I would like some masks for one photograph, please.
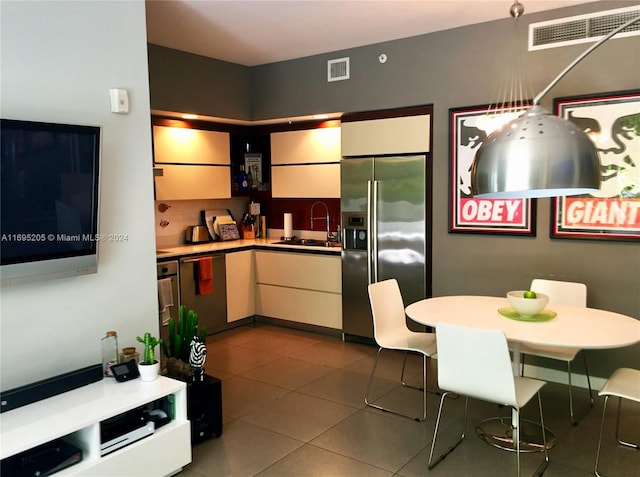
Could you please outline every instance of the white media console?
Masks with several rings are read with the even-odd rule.
[[[63,438],[82,450],[83,458],[81,462],[55,473],[56,477],[79,476],[168,476],[176,473],[191,461],[191,446],[190,423],[187,418],[186,383],[161,376],[154,382],[143,382],[138,379],[120,383],[110,378],[25,406],[0,414],[0,459],[7,458],[59,438]],[[142,439],[101,457],[100,423],[142,406],[161,400],[166,397],[171,397],[173,419]]]

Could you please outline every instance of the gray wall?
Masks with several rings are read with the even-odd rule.
[[[41,2],[1,2],[0,32],[2,76],[0,95],[1,117],[27,120],[96,125],[101,126],[100,229],[101,234],[126,234],[127,241],[106,241],[99,244],[99,266],[96,274],[0,288],[0,389],[5,390],[101,362],[101,339],[107,330],[117,330],[120,346],[137,346],[136,337],[147,331],[158,334],[151,137],[144,3],[137,1],[118,2],[117,9],[111,1],[73,2],[59,1]],[[109,88],[125,88],[129,91],[130,113],[125,115],[110,113]]]
[[[173,112],[191,113],[200,115],[245,120],[251,119],[250,89],[250,68],[240,65],[187,53],[155,45],[148,44],[149,82],[150,94],[153,99],[152,109]]]
[[[424,104],[434,104],[433,155],[433,295],[466,294],[501,295],[511,289],[527,288],[533,277],[585,282],[589,289],[588,306],[608,309],[640,318],[640,251],[638,243],[549,239],[551,199],[537,199],[537,237],[525,237],[453,234],[448,232],[449,188],[449,108],[482,105],[497,101],[496,89],[514,69],[514,57],[518,57],[532,97],[545,87],[566,65],[588,47],[583,45],[526,52],[528,23],[633,5],[638,2],[609,1],[592,3],[524,17],[516,21],[508,16],[505,5],[505,19],[396,41],[251,68],[251,119],[256,120],[290,117],[325,112],[349,112]],[[640,88],[640,37],[609,41],[575,68],[542,101],[543,106],[552,111],[554,97],[569,96]],[[621,350],[589,352],[594,374],[606,377],[616,365],[640,366],[640,346]],[[351,80],[328,83],[326,79],[326,60],[350,56]],[[380,64],[377,58],[381,52],[389,56],[386,64]],[[152,91],[152,108],[157,101]],[[212,110],[209,115],[220,116]]]

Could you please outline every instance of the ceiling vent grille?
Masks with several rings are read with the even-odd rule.
[[[536,23],[529,25],[529,51],[596,41],[627,21],[638,16],[640,12],[640,6],[630,7],[612,10]],[[640,35],[640,22],[629,26],[614,38]]]
[[[327,81],[330,82],[335,81],[346,80],[350,78],[349,57],[339,58],[340,59],[329,60],[327,63]]]

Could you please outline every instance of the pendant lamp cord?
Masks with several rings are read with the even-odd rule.
[[[538,105],[543,97],[575,66],[594,50],[615,35],[629,26],[639,21],[640,21],[640,16],[630,20],[613,30],[594,44],[580,55],[572,62],[544,89],[534,98],[533,105]]]

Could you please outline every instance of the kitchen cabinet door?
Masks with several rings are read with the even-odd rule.
[[[255,275],[254,250],[226,253],[227,305],[227,322],[229,323],[255,315]]]
[[[277,286],[262,284],[258,284],[256,291],[257,314],[282,320],[340,330],[342,329],[341,294],[330,294],[294,288],[285,288]]]
[[[342,330],[341,269],[341,256],[317,255],[298,253],[255,251],[256,267],[256,314],[284,320]]]
[[[341,127],[331,127],[294,131],[281,132],[271,134],[271,169],[272,197],[277,198],[313,198],[340,197],[340,164],[341,156],[340,149]]]
[[[341,147],[341,153],[343,157],[360,156],[371,156],[424,153],[430,151],[430,115],[416,115],[411,116],[349,122],[342,123]]]
[[[341,155],[340,151],[341,131],[340,127],[330,127],[305,130],[281,132],[271,134],[271,160],[273,165],[307,164],[312,163],[316,164],[336,162],[340,163]]]
[[[155,163],[205,164],[230,165],[230,134],[225,132],[161,126],[153,126],[154,152],[154,159]]]
[[[162,170],[163,176],[155,176],[155,184],[156,200],[215,199],[226,199],[231,197],[231,187],[230,166],[188,165],[162,164]]]
[[[219,199],[227,199],[231,197],[230,134],[224,132],[161,126],[153,126],[154,146],[154,170],[160,170],[162,175],[155,175],[156,200]]]
[[[271,168],[272,182],[272,197],[277,198],[340,198],[340,163],[332,163],[330,164],[277,166]]]

